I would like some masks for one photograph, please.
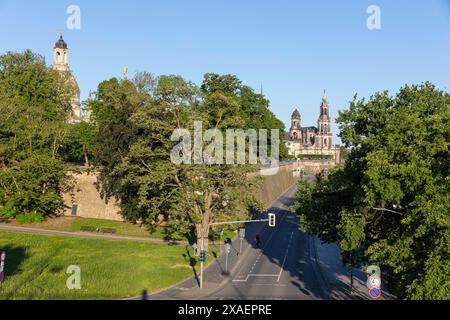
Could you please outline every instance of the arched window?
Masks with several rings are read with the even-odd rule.
[[[294,132],[293,135],[294,140],[297,140],[298,138],[298,133],[296,132]]]
[[[324,145],[326,148],[327,144],[327,139],[324,139]]]

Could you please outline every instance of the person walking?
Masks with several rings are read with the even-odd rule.
[[[257,234],[256,237],[256,247],[259,249],[261,246],[261,239],[259,234]]]

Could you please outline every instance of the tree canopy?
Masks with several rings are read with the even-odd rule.
[[[383,279],[389,290],[400,298],[419,299],[442,299],[450,290],[450,189],[449,178],[450,94],[439,90],[429,82],[421,85],[404,86],[394,97],[385,92],[375,94],[368,100],[354,98],[348,110],[340,112],[338,120],[342,141],[351,150],[345,165],[335,170],[327,177],[321,177],[315,186],[300,181],[297,211],[302,217],[304,230],[319,235],[323,241],[339,243],[346,261],[350,267],[369,263],[379,265],[384,272]]]
[[[176,75],[156,77],[145,71],[136,75],[133,80],[110,79],[100,84],[93,98],[86,103],[92,112],[93,123],[97,128],[97,150],[94,157],[101,169],[100,179],[102,192],[106,198],[114,197],[118,199],[125,217],[133,221],[141,221],[151,227],[164,222],[169,238],[179,238],[197,225],[197,234],[202,233],[207,236],[211,222],[229,218],[247,217],[249,207],[260,207],[252,192],[257,188],[259,179],[249,177],[251,172],[257,171],[257,167],[249,165],[238,166],[234,165],[186,164],[175,165],[171,160],[171,151],[178,142],[170,140],[175,129],[186,129],[193,133],[195,121],[201,121],[203,131],[210,129],[277,129],[284,132],[284,125],[268,110],[268,102],[262,95],[254,93],[252,89],[242,85],[239,79],[231,75],[207,74],[200,88]],[[202,150],[207,146],[208,142],[203,142]]]
[[[67,131],[67,120],[70,114],[73,90],[63,76],[47,67],[43,58],[29,51],[22,53],[10,53],[0,56],[0,210],[0,215],[8,217],[27,214],[36,218],[55,213],[62,207],[61,191],[67,187],[66,168],[65,164],[60,158],[60,149],[64,142]]]

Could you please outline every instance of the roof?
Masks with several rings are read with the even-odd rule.
[[[298,110],[297,109],[293,112],[292,117],[292,118],[296,118],[299,119],[300,118],[300,114]]]
[[[311,127],[301,127],[302,132],[303,131],[312,130],[317,130],[317,128],[313,126],[309,126]]]
[[[62,35],[61,34],[59,39],[55,44],[55,48],[63,49],[67,49],[68,48],[67,44],[64,40]]]

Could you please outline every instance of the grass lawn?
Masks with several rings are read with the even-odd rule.
[[[144,237],[158,239],[163,239],[164,237],[163,228],[158,228],[152,233],[142,228],[138,225],[127,222],[113,221],[108,220],[72,217],[57,217],[59,218],[48,219],[42,223],[24,224],[14,223],[14,225],[33,228],[71,232],[80,232],[81,227],[110,228],[116,229],[117,233],[116,234],[121,236]]]
[[[10,225],[48,230],[52,230],[70,232],[80,232],[82,227],[107,228],[112,228],[116,230],[116,235],[122,236],[158,239],[164,239],[165,236],[163,227],[157,227],[155,231],[151,233],[138,225],[128,222],[112,221],[108,220],[63,216],[65,217],[60,217],[49,219],[41,223],[25,224],[21,224],[17,222],[10,223]],[[231,230],[225,229],[222,238],[220,242],[219,229],[217,228],[211,232],[209,237],[212,243],[217,244],[223,243],[224,240],[228,238],[234,238],[237,234],[237,232]],[[192,238],[186,238],[180,240],[193,242]]]
[[[91,239],[84,239],[14,233],[0,232],[0,251],[6,251],[5,273],[7,278],[0,286],[0,299],[114,299],[139,295],[144,289],[150,292],[170,286],[193,275],[192,263],[197,269],[200,265],[195,263],[191,248],[184,246],[173,246],[127,241],[111,241]],[[66,269],[72,265],[80,266],[81,272],[81,290],[69,290],[66,286],[66,281],[70,275],[66,274]]]

